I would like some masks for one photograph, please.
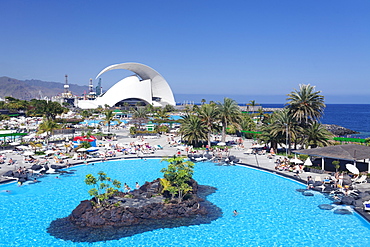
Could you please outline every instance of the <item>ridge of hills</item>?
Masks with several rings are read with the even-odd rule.
[[[24,80],[24,81],[4,76],[0,78],[0,97],[3,98],[9,96],[22,100],[40,99],[46,97],[50,98],[64,92],[64,83],[58,82],[48,82],[34,79],[30,80]],[[69,84],[69,89],[73,95],[81,95],[85,92],[88,92],[88,86],[82,86],[75,84]]]

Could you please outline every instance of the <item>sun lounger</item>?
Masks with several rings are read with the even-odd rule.
[[[363,202],[364,207],[364,211],[370,211],[370,201],[367,201]]]
[[[156,149],[163,149],[163,147],[162,146],[158,144],[158,145],[155,146]]]
[[[352,182],[355,184],[367,183],[367,179],[366,181],[367,177],[367,175],[363,175],[357,179],[353,180]]]

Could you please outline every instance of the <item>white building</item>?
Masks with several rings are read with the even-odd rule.
[[[111,87],[107,92],[93,100],[78,100],[77,106],[83,109],[93,109],[102,106],[108,105],[111,107],[126,100],[135,99],[143,101],[147,104],[162,107],[169,104],[170,105],[176,105],[172,91],[166,80],[155,70],[145,65],[137,63],[123,63],[121,64],[111,65],[101,71],[96,78],[108,71],[116,69],[122,69],[129,70],[135,73],[135,75],[124,78]]]

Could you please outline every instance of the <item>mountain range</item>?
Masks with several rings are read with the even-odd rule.
[[[0,77],[0,97],[3,98],[9,96],[22,100],[41,99],[45,97],[52,98],[50,97],[55,96],[64,92],[64,83],[56,82],[49,82],[38,80],[19,80],[3,76],[4,77]],[[88,92],[88,86],[82,86],[74,84],[69,84],[69,89],[73,95],[81,95],[85,92]]]

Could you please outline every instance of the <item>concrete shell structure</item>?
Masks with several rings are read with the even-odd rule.
[[[96,78],[100,77],[105,72],[116,69],[122,69],[129,70],[135,73],[137,75],[127,77],[118,82],[107,91],[104,95],[93,100],[80,100],[78,103],[78,107],[85,109],[91,109],[106,105],[113,106],[122,100],[134,98],[142,100],[154,106],[176,105],[171,88],[165,79],[155,70],[145,65],[137,63],[123,63],[121,64],[111,65],[101,71]]]

